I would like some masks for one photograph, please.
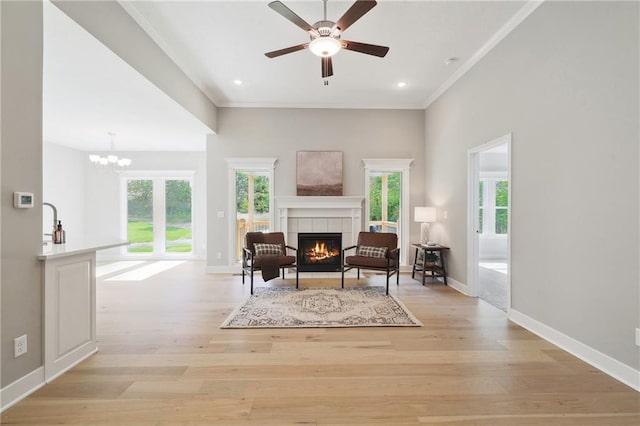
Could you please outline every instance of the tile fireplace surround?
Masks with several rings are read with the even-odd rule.
[[[298,232],[331,232],[342,233],[342,248],[355,245],[358,234],[362,229],[362,214],[364,197],[360,196],[282,196],[275,199],[277,216],[276,227],[285,234],[287,243],[291,245],[296,245]]]

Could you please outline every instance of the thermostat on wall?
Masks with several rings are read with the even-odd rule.
[[[14,192],[14,208],[34,208],[34,194],[27,192]]]

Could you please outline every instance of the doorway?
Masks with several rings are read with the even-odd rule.
[[[511,169],[511,135],[509,134],[495,140],[469,150],[468,216],[469,220],[468,229],[468,276],[471,295],[478,297],[506,313],[510,308],[510,241]]]

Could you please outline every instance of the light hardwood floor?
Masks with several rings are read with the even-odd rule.
[[[385,328],[223,330],[217,327],[249,293],[249,284],[242,286],[240,277],[205,274],[203,262],[188,262],[144,281],[117,282],[98,279],[98,320],[99,352],[1,415],[2,424],[120,424],[143,425],[151,424],[360,425],[444,424],[453,425],[640,425],[640,394],[507,320],[504,313],[477,299],[468,298],[439,283],[422,285],[403,274],[399,285],[390,288],[423,323],[425,327]],[[339,279],[308,279],[301,273],[301,286],[339,285]],[[376,285],[384,282],[376,275],[363,282]],[[348,279],[347,285],[355,285],[355,279]],[[274,285],[287,284],[279,278]]]

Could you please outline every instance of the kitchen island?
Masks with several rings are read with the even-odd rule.
[[[78,241],[62,244],[47,244],[36,258],[44,263],[43,281],[44,289],[44,375],[47,383],[97,351],[96,330],[96,251],[127,245],[128,241],[114,240],[108,241]]]

